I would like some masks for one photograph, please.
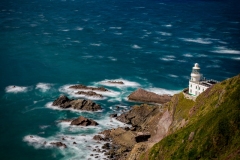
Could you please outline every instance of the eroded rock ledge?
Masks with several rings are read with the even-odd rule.
[[[64,95],[61,95],[59,98],[54,101],[52,105],[55,106],[57,106],[63,109],[71,108],[74,109],[78,110],[93,111],[97,111],[102,109],[101,106],[90,100],[80,99],[70,99]]]
[[[129,95],[128,98],[130,100],[142,102],[154,103],[158,103],[163,104],[171,100],[172,96],[164,94],[165,95],[159,95],[155,93],[144,90],[140,88],[138,89]]]

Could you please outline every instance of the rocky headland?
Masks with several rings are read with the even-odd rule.
[[[91,111],[98,111],[102,109],[100,105],[90,100],[80,99],[70,99],[66,96],[64,95],[62,95],[52,103],[53,106],[57,106],[63,109],[67,109],[70,108],[78,110]]]
[[[158,103],[162,104],[167,102],[171,100],[172,96],[170,95],[165,95],[167,94],[161,95],[159,95],[155,93],[144,90],[140,88],[139,88],[128,96],[128,99],[134,101],[144,102],[151,103]]]

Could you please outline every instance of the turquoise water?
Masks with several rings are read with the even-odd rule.
[[[0,159],[88,159],[92,153],[93,147],[102,145],[92,141],[93,135],[105,129],[124,125],[109,118],[109,114],[117,112],[113,109],[117,104],[123,109],[128,109],[133,103],[127,101],[127,96],[139,87],[158,93],[174,94],[188,86],[188,80],[194,63],[199,63],[203,74],[206,78],[215,79],[220,81],[238,74],[240,70],[240,6],[237,1],[188,1],[168,0],[135,1],[125,0],[121,1],[95,0],[86,1],[78,0],[73,1],[47,0],[36,1],[24,0],[5,0],[0,2],[0,47],[1,51],[0,58],[0,94],[1,98],[0,111],[1,122]],[[50,105],[60,94],[65,94],[72,98],[76,97],[73,90],[67,89],[69,85],[78,83],[93,86],[103,86],[111,90],[104,95],[104,99],[92,99],[104,107],[104,111],[95,113],[58,110]],[[100,123],[100,127],[70,127],[68,123],[59,123],[58,119],[73,118],[81,115],[95,120]],[[68,145],[68,149],[60,149],[51,147],[50,143],[54,141],[61,141],[63,136],[67,140],[63,141]],[[122,80],[126,86],[109,86],[104,82],[108,80]],[[78,145],[71,145],[75,141]],[[99,155],[101,160],[104,155]]]

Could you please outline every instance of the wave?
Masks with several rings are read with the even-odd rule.
[[[8,93],[12,93],[27,92],[29,89],[29,87],[20,86],[10,85],[11,86],[7,86],[5,89],[6,92]]]
[[[193,57],[193,55],[186,53],[188,54],[183,54],[184,57]]]
[[[172,25],[170,24],[165,24],[167,25],[163,25],[161,26],[168,27],[172,27]]]
[[[162,35],[163,36],[171,36],[173,34],[166,32],[156,32]]]
[[[195,38],[197,39],[189,38],[178,38],[186,42],[192,42],[202,44],[210,44],[213,42],[209,41],[209,39],[197,38]]]
[[[141,49],[141,47],[135,44],[131,46],[133,47],[131,48],[137,49]]]
[[[39,83],[37,84],[35,89],[39,89],[40,91],[45,92],[51,88],[52,84],[46,83]]]
[[[82,31],[84,29],[81,27],[76,27],[75,30]]]
[[[117,59],[113,57],[107,57],[112,61],[117,61]]]
[[[179,77],[179,76],[171,74],[168,74],[168,76],[175,78]]]
[[[221,47],[216,47],[216,49],[217,50],[211,51],[215,53],[228,54],[240,54],[240,51],[238,50],[229,49],[223,46]]]
[[[102,45],[99,43],[90,43],[91,46],[98,46],[98,47]]]

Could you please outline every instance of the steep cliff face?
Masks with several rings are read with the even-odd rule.
[[[165,110],[158,122],[156,134],[151,138],[152,144],[157,141],[161,141],[157,143],[143,155],[138,159],[236,159],[240,158],[240,83],[240,75],[237,76],[219,83],[208,89],[199,96],[195,102],[184,98],[182,93],[175,95],[172,100],[164,105]],[[151,147],[150,140],[147,148],[144,150]]]

